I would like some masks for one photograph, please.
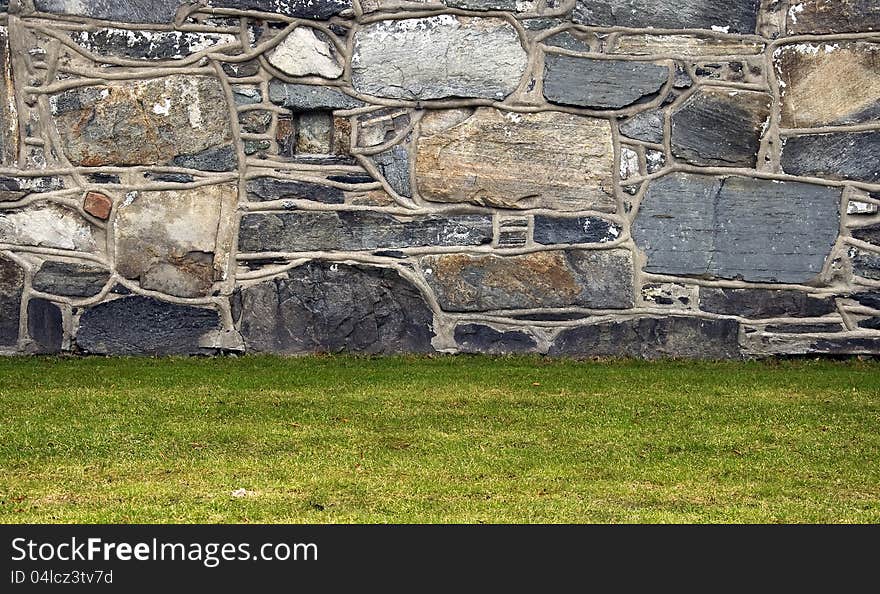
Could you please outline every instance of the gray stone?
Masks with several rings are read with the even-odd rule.
[[[869,337],[830,336],[823,338],[805,337],[798,334],[782,333],[777,334],[757,333],[744,333],[742,343],[743,351],[751,356],[822,354],[845,355],[875,355],[880,354],[880,337]]]
[[[342,204],[345,199],[344,192],[336,187],[301,181],[268,177],[261,177],[248,180],[246,187],[248,200],[260,202],[284,199],[294,199],[309,200],[327,204]]]
[[[0,346],[15,346],[19,336],[19,327],[21,302],[24,280],[24,274],[21,268],[15,263],[0,256]]]
[[[488,244],[493,239],[491,216],[479,215],[425,215],[406,217],[367,211],[342,211],[330,212],[296,211],[281,213],[249,213],[242,217],[239,235],[239,251],[246,252],[275,251],[280,252],[330,250],[369,250],[427,246],[462,246]]]
[[[130,23],[172,23],[182,0],[34,0],[34,6],[39,11],[51,13]]]
[[[258,104],[262,102],[262,93],[258,88],[244,85],[233,85],[232,90],[234,102],[236,106],[253,105]]]
[[[579,306],[601,309],[623,309],[634,306],[632,253],[623,249],[606,250],[576,250],[539,252],[515,256],[453,254],[424,256],[419,263],[425,279],[434,291],[442,309],[449,311],[482,311],[512,309]]]
[[[532,352],[537,346],[535,339],[524,332],[517,330],[500,331],[483,324],[460,324],[455,327],[454,337],[460,351],[467,353],[494,354],[506,354]]]
[[[40,267],[33,277],[32,285],[35,290],[50,294],[68,297],[91,297],[100,293],[110,278],[110,273],[107,269],[93,264],[46,261]]]
[[[111,56],[131,59],[152,60],[165,60],[182,58],[218,45],[235,43],[237,39],[233,34],[196,32],[136,30],[131,29],[101,28],[91,31],[73,31],[69,33],[71,40],[79,46],[92,53],[101,56]]]
[[[276,13],[291,17],[309,19],[324,20],[352,9],[352,0],[208,0],[209,5],[219,8],[228,8],[242,10],[249,10]]]
[[[433,315],[420,292],[393,269],[325,262],[313,262],[293,269],[281,277],[241,289],[234,307],[240,320],[240,330],[249,351],[291,354],[313,352],[397,353],[432,353]]]
[[[847,179],[873,183],[880,182],[880,131],[868,131],[864,132],[840,132],[824,134],[809,134],[787,138],[784,142],[781,161],[783,169],[788,174],[818,177],[840,180]]]
[[[44,299],[32,298],[28,301],[27,310],[28,333],[40,353],[57,353],[61,351],[63,340],[63,317],[60,309],[56,304]]]
[[[548,54],[545,58],[543,93],[547,100],[559,104],[598,109],[619,109],[656,96],[668,81],[669,71],[668,67],[646,62],[597,59]]]
[[[227,62],[223,63],[222,67],[224,72],[229,76],[233,78],[244,78],[258,75],[260,70],[260,64],[259,60],[249,60],[249,61],[237,63]]]
[[[762,134],[770,114],[771,98],[768,94],[754,91],[734,90],[715,87],[703,87],[672,113],[671,147],[673,155],[691,164],[703,166],[724,166],[755,167]]]
[[[175,157],[171,163],[175,166],[215,172],[230,171],[235,170],[237,163],[237,158],[234,146],[230,145],[225,145],[218,147],[210,148],[192,155],[183,155]]]
[[[876,330],[880,330],[880,317],[874,317],[862,320],[858,322],[858,327],[867,329]]]
[[[578,0],[573,13],[573,22],[590,26],[607,27],[615,26],[637,28],[688,29],[705,29],[720,28],[730,33],[753,34],[756,30],[759,0],[691,0],[684,2],[677,0]]]
[[[353,109],[364,105],[362,102],[334,88],[300,84],[285,83],[276,79],[271,79],[269,86],[269,98],[271,102],[295,111]]]
[[[620,235],[622,231],[620,226],[608,220],[597,217],[560,217],[544,215],[535,215],[533,236],[536,243],[548,245],[555,244],[577,244],[604,243],[615,241]]]
[[[740,177],[724,178],[693,174],[675,173],[652,182],[643,200],[633,226],[632,234],[639,248],[647,253],[648,260],[646,271],[655,273],[744,279],[748,281],[798,283],[812,281],[821,270],[838,234],[841,189],[797,182],[781,182]]]
[[[865,242],[880,246],[880,223],[869,225],[869,226],[853,229],[851,232],[852,237]]]
[[[662,144],[664,139],[664,115],[663,111],[657,110],[649,110],[630,117],[620,123],[620,131],[622,135],[634,139],[658,144]]]
[[[38,176],[0,176],[0,202],[7,201],[16,201],[32,193],[41,193],[64,189],[64,182],[62,178],[54,176]]]
[[[863,292],[852,295],[851,298],[863,306],[875,309],[880,310],[880,292]]]
[[[76,343],[81,351],[88,354],[115,355],[162,355],[210,353],[214,350],[199,345],[209,334],[220,330],[220,318],[217,310],[171,303],[144,296],[131,296],[105,302],[89,308],[80,317]]]
[[[753,319],[783,317],[820,317],[836,311],[835,300],[831,298],[817,298],[800,291],[784,290],[715,288],[703,287],[700,291],[700,308],[707,312],[728,315],[734,315]]]
[[[15,91],[13,81],[13,72],[10,57],[9,36],[5,21],[0,27],[0,70],[3,74],[0,79],[0,121],[5,123],[0,132],[0,165],[11,166],[17,165],[19,144],[18,116],[16,104],[14,97]],[[3,200],[2,194],[0,200]]]
[[[842,332],[845,328],[839,323],[829,323],[825,324],[783,324],[769,325],[764,328],[764,331],[772,333],[801,334],[816,333],[833,333]]]
[[[855,248],[851,248],[850,253],[850,258],[852,265],[854,274],[861,277],[874,280],[880,280],[880,253],[863,250]]]
[[[381,21],[366,25],[355,34],[351,63],[353,88],[358,92],[374,96],[417,101],[450,97],[467,97],[502,100],[516,89],[527,66],[527,56],[515,28],[504,19],[463,17],[443,15],[424,18]]]
[[[582,34],[583,38],[575,36],[575,30],[570,31],[565,31],[553,35],[543,40],[543,44],[553,47],[557,47],[577,52],[590,52],[598,48],[598,38],[593,34]]]
[[[272,122],[272,113],[265,110],[252,110],[239,113],[239,121],[242,131],[253,134],[264,134],[268,132]]]
[[[821,34],[878,31],[880,27],[880,5],[874,0],[793,0],[788,12],[787,25],[788,34]]]
[[[373,161],[385,179],[395,192],[405,197],[412,197],[412,190],[410,178],[410,164],[409,153],[406,147],[400,145],[396,145],[390,149],[372,157]]]

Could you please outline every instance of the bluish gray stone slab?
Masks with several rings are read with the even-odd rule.
[[[260,202],[284,199],[301,199],[314,201],[327,204],[340,204],[344,202],[344,192],[336,187],[308,182],[267,177],[249,179],[246,186],[248,200]]]
[[[502,354],[523,353],[533,351],[537,345],[535,339],[524,332],[516,330],[500,331],[483,324],[472,323],[456,325],[454,332],[454,337],[460,351],[467,353]]]
[[[669,72],[668,67],[646,62],[615,60],[606,60],[549,54],[545,58],[543,92],[546,99],[554,103],[598,109],[619,109],[651,97],[659,93],[668,80]]]
[[[46,261],[35,274],[32,283],[33,288],[39,291],[55,295],[70,297],[90,297],[99,294],[111,276],[107,269],[90,264]]]
[[[18,342],[21,301],[24,279],[24,274],[21,268],[13,262],[0,257],[0,346],[13,346]]]
[[[296,111],[351,109],[363,106],[362,102],[334,88],[320,86],[286,83],[276,79],[271,79],[269,86],[269,98],[271,102]]]
[[[208,4],[214,7],[267,12],[276,13],[291,17],[310,19],[325,20],[352,8],[352,0],[208,0]]]
[[[130,23],[169,23],[173,21],[178,8],[184,2],[180,0],[34,0],[34,6],[39,11],[51,13]]]
[[[658,144],[662,144],[664,139],[664,116],[663,111],[657,110],[650,110],[648,111],[639,113],[625,120],[620,123],[620,131],[622,135],[634,139]]]
[[[639,28],[688,29],[686,28],[709,29],[718,27],[731,33],[753,34],[756,30],[759,0],[592,0],[578,0],[573,13],[573,21],[580,24],[605,27],[617,26]]]
[[[619,237],[622,231],[620,227],[611,221],[597,217],[561,217],[542,215],[534,215],[534,242],[546,245],[559,244],[576,244],[605,243],[614,241]]]
[[[63,319],[61,309],[54,303],[44,299],[32,298],[28,301],[27,310],[28,334],[37,347],[38,352],[48,354],[61,352],[63,339]]]
[[[880,182],[880,131],[867,131],[865,132],[841,132],[825,134],[810,134],[787,138],[784,142],[781,160],[783,170],[790,174],[825,178],[839,180],[854,180],[872,183]]]
[[[715,288],[703,287],[700,291],[700,309],[712,313],[738,316],[755,319],[781,317],[820,317],[836,311],[835,300],[831,298],[815,298],[801,291],[784,290]]]

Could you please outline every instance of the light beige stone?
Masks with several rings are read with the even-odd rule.
[[[658,35],[634,34],[620,36],[613,53],[617,54],[640,55],[669,55],[677,57],[687,57],[742,55],[756,55],[762,53],[765,47],[763,43],[739,39],[692,35]]]
[[[343,69],[330,42],[319,38],[314,29],[307,27],[297,27],[278,45],[267,55],[269,63],[290,76],[302,76],[315,75],[332,79],[338,78],[342,74]]]

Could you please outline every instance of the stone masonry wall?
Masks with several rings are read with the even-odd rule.
[[[784,354],[878,354],[880,341],[880,2],[871,0],[201,0],[3,0],[0,53],[0,352],[108,354],[478,352],[594,356],[737,358]]]

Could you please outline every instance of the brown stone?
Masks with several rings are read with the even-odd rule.
[[[85,212],[99,219],[106,220],[109,218],[113,205],[112,200],[102,193],[98,192],[90,191],[86,193],[83,204],[83,208]]]
[[[633,55],[669,55],[679,57],[719,56],[738,55],[757,55],[764,51],[764,44],[750,40],[730,39],[689,34],[685,35],[661,35],[632,34],[619,36],[615,49],[610,53]]]
[[[819,34],[875,31],[880,30],[880,4],[875,0],[792,0],[787,16],[787,30],[789,34]]]

